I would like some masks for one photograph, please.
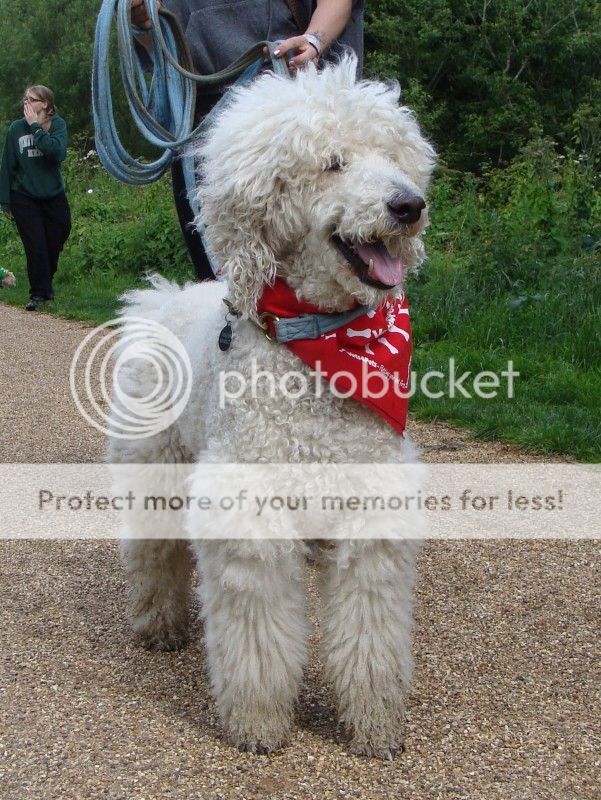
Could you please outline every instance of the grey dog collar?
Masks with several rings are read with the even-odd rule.
[[[265,312],[259,315],[257,323],[268,339],[283,343],[305,339],[316,339],[325,334],[337,329],[372,310],[369,306],[362,305],[350,311],[318,314],[304,314],[297,317],[287,318],[281,318],[269,312]],[[236,317],[240,317],[240,312],[235,308],[229,299],[225,298],[223,301],[231,314]]]
[[[369,307],[361,306],[348,312],[324,314],[307,314],[291,318],[278,318],[268,312],[260,315],[259,320],[263,327],[267,330],[267,320],[272,319],[272,329],[275,335],[269,335],[278,342],[283,343],[305,339],[316,339],[323,335],[339,328],[369,311]]]

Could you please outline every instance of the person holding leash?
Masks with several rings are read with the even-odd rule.
[[[159,0],[153,0],[174,15],[184,33],[197,73],[212,74],[227,67],[257,42],[283,40],[275,54],[286,59],[293,71],[321,58],[332,59],[345,48],[352,48],[358,56],[361,71],[363,51],[363,0],[292,0],[232,0],[215,5],[214,0]],[[174,198],[181,228],[198,280],[214,279],[214,275],[200,237],[192,223],[194,215],[188,202],[181,159],[174,159],[171,169]],[[131,0],[131,20],[138,28],[150,31],[152,26],[144,0]],[[195,126],[207,114],[220,98],[221,94],[199,93],[197,97]],[[137,40],[149,49],[148,37],[141,35]]]
[[[61,172],[61,164],[67,156],[67,130],[65,122],[56,112],[53,92],[44,85],[33,85],[26,89],[23,99],[23,117],[10,125],[5,142],[0,169],[0,205],[5,216],[13,218],[25,250],[30,288],[30,300],[26,306],[27,310],[35,311],[47,301],[54,298],[53,279],[61,252],[71,230],[71,216]]]

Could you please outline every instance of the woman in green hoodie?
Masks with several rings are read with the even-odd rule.
[[[61,173],[61,162],[66,158],[67,142],[67,130],[65,122],[56,112],[52,90],[42,85],[27,87],[23,99],[23,117],[10,125],[5,142],[0,169],[0,205],[5,215],[14,219],[25,250],[30,288],[30,301],[25,308],[35,310],[54,297],[52,281],[57,268],[59,256],[71,230],[71,216]]]

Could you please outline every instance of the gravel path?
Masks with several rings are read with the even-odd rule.
[[[601,726],[599,628],[599,545],[592,542],[490,542],[429,543],[421,558],[416,640],[416,677],[410,700],[406,750],[391,764],[350,756],[334,721],[332,697],[323,684],[318,658],[312,657],[291,744],[275,756],[262,757],[239,753],[222,741],[204,677],[202,652],[198,643],[177,654],[146,653],[133,643],[124,615],[125,587],[115,542],[3,542],[0,546],[0,799],[7,800],[82,798],[157,800],[358,798],[418,800],[465,797],[474,800],[591,800],[599,798]],[[80,417],[69,395],[68,370],[72,355],[88,327],[0,305],[0,401],[3,412],[1,462],[89,462],[102,459],[103,438]],[[431,461],[524,461],[538,458],[505,444],[476,442],[452,426],[413,424],[411,431]]]

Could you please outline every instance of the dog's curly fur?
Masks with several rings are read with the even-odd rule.
[[[399,87],[375,82],[355,82],[355,61],[350,56],[320,72],[310,67],[291,80],[266,74],[247,88],[236,90],[199,149],[205,167],[200,195],[211,248],[222,265],[227,281],[179,287],[155,276],[154,289],[129,292],[124,315],[143,316],[166,325],[184,342],[194,366],[194,389],[186,409],[172,427],[151,439],[133,441],[111,438],[109,459],[118,463],[196,462],[201,456],[219,462],[329,463],[414,461],[412,446],[363,405],[325,393],[300,402],[266,392],[242,397],[220,408],[217,375],[220,369],[236,370],[250,380],[250,362],[277,375],[306,368],[285,347],[267,341],[252,321],[263,285],[280,275],[304,298],[327,311],[380,302],[391,292],[365,285],[331,244],[333,232],[349,242],[381,240],[411,268],[417,268],[425,256],[420,236],[427,222],[427,210],[412,224],[400,224],[386,204],[403,193],[425,196],[435,158],[410,111],[399,106]],[[181,541],[128,539],[123,546],[131,587],[131,616],[135,630],[147,646],[169,650],[185,643],[188,631],[188,596],[193,554],[198,566],[208,668],[221,721],[231,741],[243,749],[261,753],[279,747],[289,735],[294,705],[307,656],[308,626],[305,613],[305,544],[295,541]],[[326,675],[336,691],[342,721],[350,728],[354,752],[391,758],[402,743],[404,700],[411,674],[411,625],[416,542],[384,540],[339,542],[322,554],[321,573],[322,652]],[[136,363],[119,371],[120,384],[145,395],[158,379],[154,369]],[[233,344],[225,355],[216,347],[225,312],[221,300],[226,293],[244,316],[235,325]],[[202,516],[191,511],[185,523],[190,534],[201,530]],[[125,534],[142,530],[143,521],[131,515]],[[148,490],[146,473],[138,472],[141,493]],[[182,494],[181,486],[163,487],[163,493]]]
[[[9,271],[4,271],[0,270],[0,278],[0,288],[11,288],[16,286],[16,279],[13,273]]]

